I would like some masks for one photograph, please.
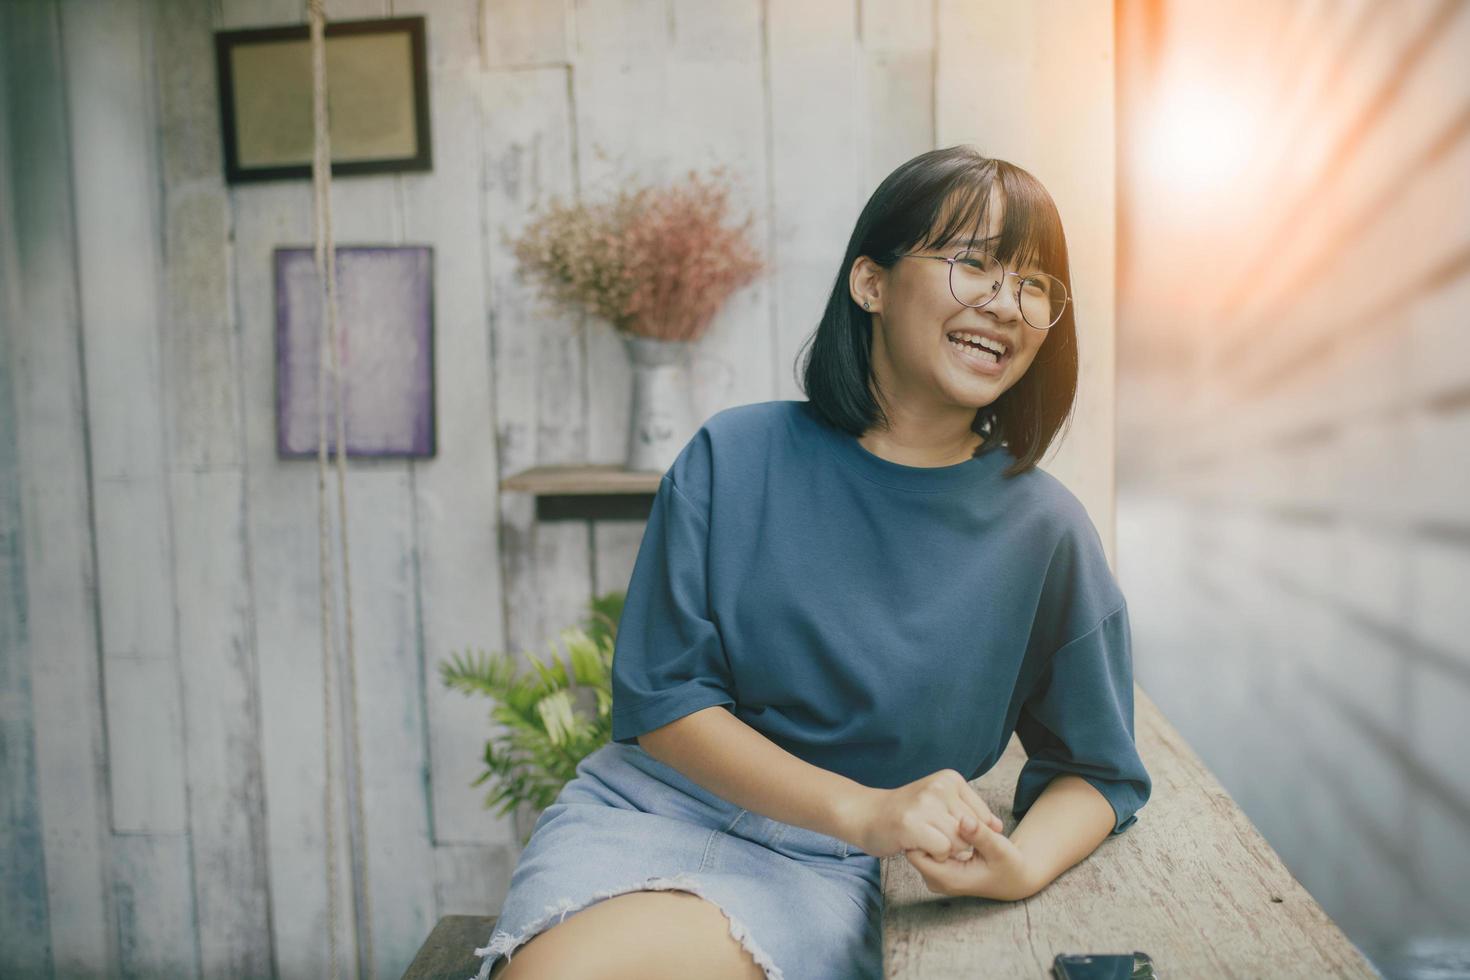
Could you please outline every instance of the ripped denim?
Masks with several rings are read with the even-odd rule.
[[[540,817],[512,875],[509,891],[487,944],[473,952],[484,959],[476,980],[487,980],[491,968],[547,928],[601,900],[637,890],[680,890],[699,895],[717,905],[729,921],[730,933],[763,970],[767,980],[879,980],[882,976],[882,901],[879,860],[837,838],[768,818],[725,802],[635,745],[608,743],[581,760],[577,773]]]

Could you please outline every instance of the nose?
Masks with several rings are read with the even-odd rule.
[[[1021,320],[1021,311],[1019,305],[1018,289],[1019,281],[1010,275],[1005,275],[997,295],[993,298],[980,309],[992,312],[1000,319],[1005,322],[1014,322]]]

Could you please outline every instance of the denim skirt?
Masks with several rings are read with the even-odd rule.
[[[499,958],[511,959],[519,947],[540,932],[600,900],[636,890],[677,890],[695,893],[717,905],[728,919],[730,933],[764,970],[766,980],[879,980],[882,976],[882,897],[879,860],[838,838],[768,818],[725,801],[637,746],[610,742],[584,757],[553,803],[540,816],[512,874],[509,890],[487,945],[473,951],[483,961],[476,980],[486,980]]]

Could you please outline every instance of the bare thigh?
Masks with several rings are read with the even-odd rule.
[[[763,980],[764,972],[729,932],[729,921],[716,904],[690,892],[670,890],[628,892],[596,903],[547,928],[514,951],[512,960],[499,960],[490,975],[497,980],[535,980],[560,977],[605,980],[661,980],[696,976],[713,980]]]

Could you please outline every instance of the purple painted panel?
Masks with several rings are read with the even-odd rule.
[[[436,450],[434,401],[432,251],[430,246],[337,246],[337,269],[339,347],[342,370],[347,452],[348,457],[432,457]],[[283,459],[317,456],[317,392],[320,331],[326,328],[313,248],[282,247],[275,249],[277,449]],[[327,397],[327,452],[335,454],[335,409],[329,373]]]

